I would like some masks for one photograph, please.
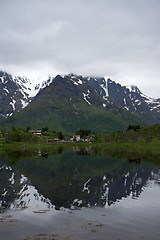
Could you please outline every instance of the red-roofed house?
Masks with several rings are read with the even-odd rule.
[[[30,130],[29,132],[34,134],[38,136],[42,136],[41,130]]]
[[[80,135],[73,135],[73,140],[78,141],[80,141]]]

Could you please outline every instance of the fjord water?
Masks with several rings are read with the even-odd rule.
[[[65,150],[62,147],[50,152],[44,151],[32,152],[13,152],[5,154],[0,157],[0,231],[2,239],[11,239],[15,240],[24,239],[81,239],[135,239],[148,239],[159,240],[160,232],[159,226],[160,222],[160,166],[144,159],[130,158],[113,158],[99,152],[91,148],[81,149],[75,146],[74,148]]]

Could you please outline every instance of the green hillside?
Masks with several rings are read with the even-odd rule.
[[[146,121],[137,115],[130,112],[119,107],[112,102],[106,101],[97,93],[91,87],[88,91],[88,87],[85,84],[77,86],[68,81],[64,80],[61,76],[57,76],[52,84],[39,92],[39,93],[35,98],[33,102],[28,105],[25,109],[20,112],[15,114],[4,122],[1,123],[1,127],[20,127],[25,128],[29,126],[36,129],[48,126],[50,130],[53,130],[67,132],[74,132],[78,129],[82,128],[89,129],[93,131],[102,133],[109,132],[117,130],[124,130],[130,124],[138,124],[145,125]],[[83,93],[89,91],[90,91],[90,100],[91,104],[89,104],[85,101],[83,97]],[[105,104],[105,107],[102,105]]]

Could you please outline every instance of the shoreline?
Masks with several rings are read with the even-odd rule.
[[[36,143],[17,142],[13,143],[8,143],[0,144],[0,154],[12,159],[13,155],[15,161],[17,155],[17,160],[28,157],[29,158],[35,155],[41,155],[43,156],[49,154],[61,153],[64,151],[71,151],[76,152],[82,155],[102,155],[107,156],[112,158],[116,158],[120,159],[125,158],[129,161],[135,161],[137,164],[141,161],[147,162],[150,161],[154,162],[156,164],[160,164],[160,144],[151,143],[147,144],[141,143],[143,144],[126,142],[102,143],[75,142],[47,143]]]

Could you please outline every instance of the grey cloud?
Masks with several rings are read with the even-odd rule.
[[[84,75],[107,76],[125,85],[132,83],[142,87],[142,91],[154,97],[159,97],[160,81],[160,71],[159,67],[160,57],[160,41],[159,26],[160,18],[159,14],[160,4],[159,0],[137,0],[133,1],[129,0],[117,0],[113,1],[105,0],[48,0],[44,1],[40,0],[13,0],[0,1],[0,25],[1,29],[0,40],[0,66],[5,67],[14,73],[23,72],[32,74],[32,71],[41,74],[41,72],[45,73],[49,75],[54,72],[65,73],[73,72]],[[42,66],[37,71],[37,66]]]

